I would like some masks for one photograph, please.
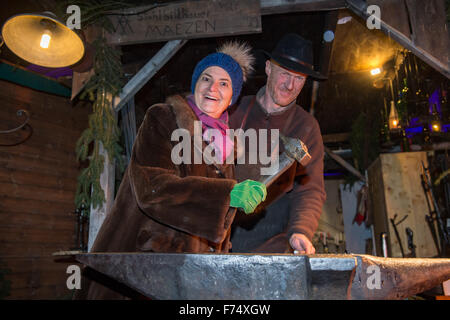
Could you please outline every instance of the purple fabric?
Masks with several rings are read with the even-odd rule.
[[[68,67],[58,68],[49,68],[36,65],[32,64],[31,64],[27,66],[27,69],[45,75],[45,76],[57,79],[57,78],[65,76],[71,76],[73,75],[73,71],[72,69]]]
[[[193,95],[189,95],[187,98],[187,102],[202,123],[203,133],[203,139],[208,142],[213,144],[215,148],[216,154],[219,153],[219,158],[223,159],[223,163],[225,163],[226,159],[234,148],[234,144],[232,140],[228,137],[227,132],[229,128],[228,123],[229,116],[227,111],[224,111],[221,116],[217,119],[209,116],[199,109],[196,104]],[[210,140],[210,137],[206,136],[205,134],[208,129],[217,129],[222,135],[222,143],[218,144]]]
[[[439,115],[442,118],[441,107],[440,99],[441,101],[439,89],[436,89],[429,98],[429,111],[431,115],[433,112],[433,106],[435,103],[436,107],[436,111]]]

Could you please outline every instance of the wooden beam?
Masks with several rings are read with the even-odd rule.
[[[114,110],[117,112],[156,74],[175,54],[188,40],[171,40],[166,43],[162,49],[145,64],[142,68],[124,87],[121,92],[119,97],[115,97],[114,102]]]
[[[129,100],[129,102],[121,109],[122,119],[122,128],[124,136],[125,143],[125,147],[127,159],[128,164],[131,158],[132,149],[136,136],[137,132],[136,127],[136,123],[135,108],[134,97]]]
[[[351,134],[350,132],[346,132],[348,133],[343,133],[331,134],[323,135],[323,143],[333,143],[349,141]]]
[[[324,149],[327,154],[334,160],[344,167],[346,169],[365,183],[366,181],[365,177],[357,170],[350,164],[341,157],[328,148],[329,147],[324,146]]]
[[[342,9],[346,8],[345,0],[260,0],[261,4],[261,14],[266,15],[297,12],[308,11],[326,11],[333,10]]]

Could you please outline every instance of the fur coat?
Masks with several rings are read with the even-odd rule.
[[[194,147],[194,122],[199,120],[182,96],[172,96],[163,104],[156,104],[148,109],[135,141],[130,162],[125,173],[112,209],[106,218],[93,245],[92,252],[152,252],[179,253],[230,252],[230,227],[237,209],[229,207],[230,193],[236,182],[234,178],[234,165],[202,164],[185,164],[175,165],[171,158],[172,149],[180,141],[171,141],[172,132],[180,128],[188,130],[191,135],[191,146]],[[88,288],[81,288],[87,295],[83,298],[92,299],[107,299],[124,298],[124,292],[120,295],[98,283],[91,282]],[[194,160],[192,151],[190,159]],[[203,141],[203,149],[207,146]],[[90,274],[96,274],[91,269]],[[111,285],[118,291],[117,286]]]

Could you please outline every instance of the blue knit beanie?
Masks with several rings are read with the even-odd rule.
[[[192,76],[191,89],[192,93],[194,93],[196,84],[199,78],[203,71],[209,67],[213,66],[217,66],[223,68],[227,72],[231,79],[233,92],[231,104],[232,106],[236,101],[240,94],[242,88],[243,82],[243,73],[241,67],[230,55],[218,52],[207,56],[198,63],[195,68]]]

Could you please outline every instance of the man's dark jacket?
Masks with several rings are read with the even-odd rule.
[[[292,233],[301,233],[305,235],[311,240],[316,229],[326,195],[324,187],[323,167],[324,147],[319,125],[316,119],[302,108],[294,103],[286,107],[280,112],[268,114],[258,102],[255,96],[247,96],[242,98],[240,104],[230,116],[230,128],[235,129],[241,128],[244,119],[243,131],[250,128],[257,129],[279,129],[281,134],[294,138],[298,138],[305,143],[312,158],[310,162],[304,167],[296,163],[286,172],[269,189],[266,201],[258,207],[256,214],[246,215],[238,211],[234,222],[231,240],[233,252],[290,252],[288,240]],[[236,178],[239,182],[248,179],[256,179],[259,175],[261,165],[239,164],[236,167]],[[281,144],[279,152],[283,151]],[[271,137],[270,132],[266,136]],[[250,105],[251,109],[247,114]]]

